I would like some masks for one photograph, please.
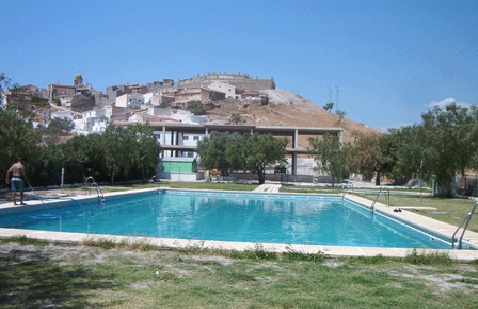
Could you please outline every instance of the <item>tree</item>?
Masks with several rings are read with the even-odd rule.
[[[460,106],[455,103],[451,103],[443,109],[436,107],[426,113],[422,114],[423,123],[421,127],[422,140],[421,146],[423,150],[422,155],[424,163],[424,174],[429,180],[434,173],[437,182],[445,187],[446,196],[451,197],[451,184],[458,170],[464,174],[465,169],[470,166],[477,147],[476,133],[478,129],[473,113],[468,108]]]
[[[332,185],[335,186],[335,178],[340,179],[347,174],[354,170],[353,164],[351,159],[353,155],[353,147],[349,144],[340,145],[339,136],[325,133],[322,139],[309,137],[309,144],[313,148],[309,149],[309,153],[317,155],[316,160],[317,164],[326,172],[330,173],[332,180]]]
[[[345,117],[347,114],[347,112],[345,111],[336,110],[336,114],[340,117],[339,118],[336,124],[337,125],[339,125],[341,121],[341,119]]]
[[[35,156],[37,149],[37,143],[39,143],[41,139],[41,135],[38,130],[34,129],[31,120],[26,120],[21,117],[20,113],[15,104],[4,106],[0,103],[0,174],[5,175],[6,172],[13,163],[18,161],[19,156],[27,157],[28,163],[27,168],[30,169],[35,160]],[[11,80],[2,73],[0,76],[0,91],[4,92],[2,87],[6,87],[9,91],[11,86]],[[3,93],[1,98],[3,101]]]
[[[231,117],[232,123],[233,121],[236,125],[243,120],[243,118],[241,114],[237,113],[233,113]]]
[[[206,114],[206,108],[204,104],[200,101],[189,101],[187,107],[187,109],[196,115],[202,115]]]
[[[328,103],[322,107],[325,111],[331,111],[333,108],[334,104],[335,103],[332,102]]]
[[[446,196],[451,197],[452,193],[451,183],[458,172],[464,173],[465,169],[471,167],[478,148],[478,128],[476,108],[469,109],[453,103],[448,105],[443,109],[439,107],[435,107],[422,115],[423,122],[421,124],[402,128],[395,133],[400,145],[396,152],[397,162],[393,171],[395,177],[399,176],[403,177],[421,173],[423,179],[430,182],[435,177],[438,184],[444,187]]]
[[[72,131],[75,127],[75,125],[72,119],[65,117],[62,118],[56,117],[50,121],[50,123],[47,128],[46,133],[53,135],[65,135]]]
[[[198,142],[196,150],[202,160],[202,166],[207,170],[216,168],[220,170],[222,175],[228,175],[228,172],[230,165],[226,158],[226,150],[230,142],[240,137],[238,133],[221,132],[213,131],[209,136]]]
[[[355,166],[363,173],[371,173],[376,172],[377,174],[376,185],[380,185],[380,180],[382,173],[390,169],[393,165],[394,160],[392,140],[388,135],[374,133],[374,134],[362,136],[355,145],[356,151],[354,157]]]
[[[122,126],[116,127],[109,125],[104,132],[104,141],[102,144],[105,150],[106,163],[106,167],[111,177],[111,183],[114,184],[115,176],[122,172],[127,176],[136,163],[136,157],[135,152],[138,148],[134,136],[131,131],[125,130]]]
[[[269,134],[265,135],[255,133],[251,135],[247,134],[233,140],[229,144],[226,150],[226,158],[233,170],[247,170],[257,174],[259,180],[259,184],[263,184],[265,181],[265,170],[266,166],[274,164],[286,164],[286,150],[285,148],[287,141],[275,137]]]
[[[156,166],[159,162],[159,155],[161,148],[158,140],[154,134],[152,129],[147,123],[146,125],[136,124],[127,128],[127,131],[130,131],[136,138],[136,142],[137,146],[134,153],[137,157],[138,165],[137,165],[141,170],[141,176],[143,181],[145,180],[145,176],[149,178],[151,174],[154,174]]]

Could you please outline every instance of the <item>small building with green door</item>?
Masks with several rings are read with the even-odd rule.
[[[197,162],[195,158],[170,157],[166,157],[161,160],[160,164],[161,166],[161,173],[159,176],[160,179],[167,179],[175,181],[193,181],[197,180]]]

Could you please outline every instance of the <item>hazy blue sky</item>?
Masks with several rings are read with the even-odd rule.
[[[332,89],[332,101],[336,104],[338,87],[338,108],[347,112],[347,118],[374,128],[385,129],[419,122],[421,113],[434,103],[453,101],[465,104],[478,105],[478,0],[356,1],[329,0],[325,1],[183,1],[137,0],[119,1],[1,0],[1,46],[0,71],[19,84],[32,84],[44,88],[55,81],[72,85],[75,74],[81,73],[85,82],[91,83],[94,89],[105,92],[108,85],[130,83],[145,83],[166,78],[181,79],[212,72],[244,73],[261,78],[273,77],[278,89],[287,89],[308,99],[320,107],[330,101],[328,89]]]

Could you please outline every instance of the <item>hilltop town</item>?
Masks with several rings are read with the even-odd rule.
[[[5,99],[14,101],[35,114],[34,123],[47,126],[51,119],[56,117],[72,119],[75,124],[75,133],[82,134],[104,131],[109,124],[146,123],[169,123],[200,124],[207,123],[240,125],[273,126],[332,127],[340,127],[344,129],[347,140],[352,142],[361,134],[371,133],[372,129],[322,109],[305,99],[286,90],[278,90],[273,79],[261,79],[244,74],[231,74],[215,72],[177,81],[166,79],[145,84],[129,84],[107,86],[106,93],[93,89],[93,85],[84,82],[80,73],[75,76],[72,84],[52,83],[46,88],[39,88],[34,85],[22,85],[20,91],[7,94]],[[202,102],[206,108],[206,112],[199,115],[188,110],[188,102]],[[298,143],[305,145],[305,140]]]

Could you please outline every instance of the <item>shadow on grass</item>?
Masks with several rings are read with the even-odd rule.
[[[56,307],[69,308],[112,307],[112,303],[106,304],[102,301],[100,305],[87,300],[97,298],[94,294],[98,291],[114,287],[112,279],[107,277],[94,274],[93,269],[84,267],[78,268],[71,266],[59,266],[56,262],[52,261],[40,251],[13,250],[8,253],[0,253],[0,308],[25,308]]]

